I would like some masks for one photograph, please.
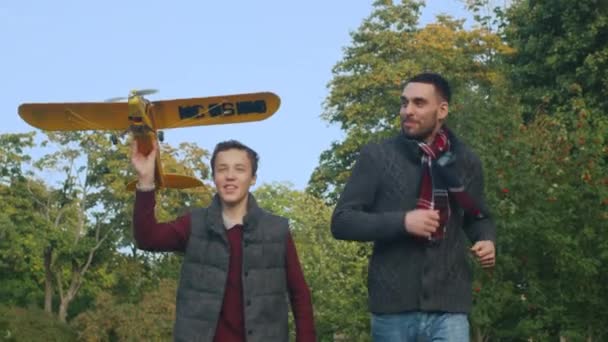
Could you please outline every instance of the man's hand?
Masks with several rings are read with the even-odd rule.
[[[409,233],[416,236],[428,238],[439,228],[439,213],[437,210],[425,209],[416,209],[406,213],[404,220],[405,230]]]
[[[470,248],[471,253],[475,256],[480,263],[483,268],[492,268],[495,264],[495,247],[493,242],[489,240],[479,241],[473,245],[471,249]]]

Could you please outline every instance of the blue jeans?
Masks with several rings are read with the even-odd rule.
[[[436,313],[414,312],[408,312],[400,314],[372,314],[371,329],[374,342],[432,342],[438,341],[455,342],[465,342],[470,341],[469,330],[469,322],[466,314],[456,313]]]

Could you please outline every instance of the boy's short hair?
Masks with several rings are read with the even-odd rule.
[[[255,177],[257,173],[259,158],[258,153],[249,147],[236,140],[228,140],[219,143],[216,145],[212,154],[211,162],[212,176],[214,176],[215,172],[215,161],[218,153],[232,149],[242,150],[246,152],[251,163],[252,169],[252,175]]]

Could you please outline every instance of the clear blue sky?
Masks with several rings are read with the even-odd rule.
[[[148,96],[150,100],[196,97],[259,91],[273,91],[281,97],[282,105],[277,113],[265,121],[235,125],[209,126],[169,130],[165,132],[165,140],[174,146],[183,141],[193,142],[210,151],[221,140],[236,138],[256,149],[261,156],[258,184],[276,181],[289,181],[298,189],[303,189],[317,164],[320,153],[343,136],[339,129],[320,120],[323,102],[328,93],[326,86],[332,77],[331,69],[343,56],[343,48],[351,44],[351,34],[372,11],[372,0],[333,1],[329,0],[287,1],[271,0],[249,1],[244,0],[134,1],[112,0],[96,1],[59,0],[55,1],[5,0],[0,3],[0,83],[0,134],[34,131],[17,114],[18,104],[25,102],[51,102],[102,101],[111,97],[127,95],[129,90],[139,88],[157,88],[161,92]],[[421,24],[432,22],[438,13],[446,13],[458,18],[467,17],[462,0],[428,0],[421,19]]]

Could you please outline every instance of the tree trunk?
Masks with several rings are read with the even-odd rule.
[[[348,340],[347,336],[341,333],[334,333],[333,336],[333,342],[343,342]]]
[[[90,263],[92,257],[93,251],[91,251],[89,261],[84,269],[80,269],[75,261],[73,261],[72,268],[72,278],[68,287],[64,293],[63,289],[63,284],[60,282],[62,277],[58,277],[59,281],[58,285],[59,287],[60,299],[60,303],[58,316],[61,322],[67,322],[67,313],[69,306],[71,302],[76,296],[81,286],[82,282],[82,278],[88,267]]]
[[[45,284],[45,291],[44,310],[49,313],[52,313],[53,284],[53,278],[51,269],[53,248],[50,246],[45,249],[43,257],[44,257]]]
[[[474,342],[484,342],[488,340],[488,339],[487,335],[486,337],[481,327],[473,327],[473,337],[472,337]]]
[[[67,311],[70,303],[72,299],[68,294],[66,297],[62,299],[60,303],[58,317],[61,322],[66,323],[67,319]]]

